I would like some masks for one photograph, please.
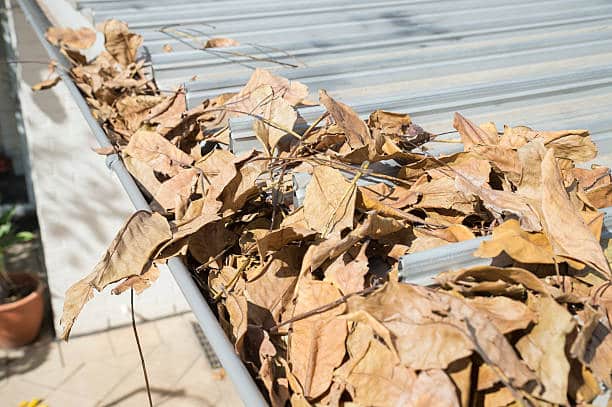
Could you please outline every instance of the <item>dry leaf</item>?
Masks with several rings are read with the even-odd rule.
[[[455,113],[453,127],[459,132],[466,151],[470,150],[473,146],[480,145],[488,145],[493,146],[499,144],[499,138],[482,129],[475,124],[458,113]]]
[[[560,172],[555,159],[553,150],[548,150],[542,162],[542,206],[543,220],[547,235],[552,245],[555,255],[564,258],[581,262],[595,269],[608,279],[612,276],[610,268],[597,239],[588,228],[583,219],[575,210],[564,187]]]
[[[92,281],[93,286],[100,291],[109,284],[133,275],[140,275],[150,264],[154,253],[159,246],[171,238],[170,228],[166,219],[161,215],[144,211],[137,211],[129,218],[118,233],[101,260],[94,268],[95,277]]]
[[[104,21],[103,31],[105,38],[105,48],[119,64],[126,67],[131,63],[135,62],[138,49],[143,41],[142,37],[140,35],[130,32],[126,23],[116,20],[111,20]]]
[[[206,41],[204,48],[214,48],[233,47],[238,46],[241,44],[237,41],[229,38],[218,37],[214,37],[216,38],[211,38]]]
[[[69,287],[65,294],[62,316],[60,322],[64,329],[61,335],[62,339],[67,341],[74,323],[79,314],[86,303],[93,298],[94,292],[93,294],[94,287],[92,283],[97,276],[97,272],[93,272]]]
[[[140,294],[146,289],[150,287],[158,278],[160,273],[158,268],[153,264],[149,269],[145,271],[140,275],[131,276],[116,286],[112,291],[113,294],[120,294],[130,288],[134,290],[136,294]]]
[[[179,173],[183,166],[190,166],[194,161],[192,157],[180,150],[167,140],[155,132],[143,130],[139,130],[133,134],[128,145],[124,148],[123,152],[145,163],[154,170],[167,175],[173,176]]]
[[[306,193],[304,201],[304,215],[308,227],[324,235],[339,233],[344,229],[353,227],[353,220],[355,208],[356,192],[356,186],[346,181],[341,172],[328,166],[317,166],[314,170],[311,180],[306,189]]]
[[[49,27],[45,34],[46,39],[52,44],[58,46],[63,46],[78,50],[90,48],[96,42],[96,33],[92,30],[90,28],[84,27],[77,29],[58,27]]]
[[[289,361],[292,367],[292,372],[300,382],[307,398],[316,398],[329,388],[334,370],[343,361],[345,350],[345,340],[347,333],[346,321],[334,317],[343,312],[344,306],[339,306],[332,309],[300,320],[292,324],[292,332],[289,337]],[[301,286],[293,315],[299,315],[337,300],[340,296],[339,291],[330,284],[319,281],[304,281]]]
[[[330,282],[339,289],[344,294],[349,294],[363,290],[365,285],[365,276],[369,269],[368,264],[368,259],[365,253],[368,244],[363,244],[355,256],[351,256],[350,251],[339,257],[325,270],[325,280]]]
[[[370,132],[364,121],[360,119],[356,112],[355,112],[348,106],[331,98],[324,90],[320,90],[319,95],[320,103],[324,105],[339,126],[344,130],[348,144],[353,150],[367,144],[371,138]]]
[[[49,89],[53,87],[58,83],[59,83],[61,79],[59,76],[55,76],[37,83],[30,88],[34,91],[37,91]]]
[[[492,239],[487,241],[483,241],[478,249],[474,252],[474,256],[486,258],[491,258],[499,256],[503,252],[518,262],[523,263],[546,264],[554,264],[554,256],[551,244],[545,234],[540,232],[530,233],[521,229],[518,221],[514,219],[510,219],[493,229]]]
[[[563,405],[567,404],[568,378],[570,366],[565,354],[567,335],[573,330],[575,323],[571,315],[561,306],[556,303],[552,298],[531,296],[530,304],[538,315],[538,324],[525,336],[517,342],[516,347],[525,361],[536,373],[544,388],[540,390],[540,397],[550,402]]]

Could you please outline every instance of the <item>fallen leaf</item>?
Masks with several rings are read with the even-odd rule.
[[[175,208],[179,199],[183,198],[185,199],[189,197],[193,191],[198,178],[198,171],[192,168],[188,168],[179,171],[176,175],[160,184],[154,194],[154,199],[164,210],[171,210]]]
[[[153,255],[159,246],[171,238],[170,228],[166,219],[160,214],[143,211],[137,211],[128,219],[116,236],[101,260],[94,268],[95,277],[92,281],[92,285],[100,291],[109,284],[130,276],[139,275],[150,265]]]
[[[518,221],[514,219],[510,219],[493,229],[492,238],[481,243],[478,249],[474,253],[474,257],[493,258],[498,256],[503,252],[518,262],[522,263],[545,264],[554,264],[554,256],[551,244],[545,234],[540,232],[527,232],[521,229]]]
[[[169,44],[164,44],[162,48],[163,51],[167,53],[173,52],[173,47]]]
[[[317,166],[314,170],[311,180],[306,189],[306,193],[304,201],[304,216],[309,228],[317,231],[324,236],[331,234],[338,233],[347,228],[352,229],[355,208],[356,192],[356,187],[351,183],[347,182],[344,176],[336,169],[326,166]]]
[[[190,166],[194,160],[186,153],[180,150],[167,140],[155,132],[143,130],[139,130],[132,135],[128,145],[124,148],[123,152],[145,163],[154,170],[170,176],[178,174],[184,166]]]
[[[218,37],[214,37],[216,38],[209,38],[205,44],[204,48],[214,48],[233,47],[238,46],[241,44],[237,41],[229,38]]]
[[[52,44],[56,46],[64,46],[78,50],[90,48],[96,42],[96,33],[91,28],[84,27],[77,29],[58,27],[49,27],[45,34],[46,39]]]
[[[363,244],[354,257],[348,252],[343,255],[338,257],[325,271],[325,280],[330,282],[339,289],[344,294],[349,294],[363,290],[365,286],[365,276],[369,270],[368,263],[368,259],[365,253],[368,244]]]
[[[349,369],[338,370],[341,378],[354,388],[353,401],[359,405],[380,406],[389,406],[408,405],[417,376],[413,370],[397,364],[392,353],[372,336],[365,352],[357,361],[348,360],[351,365]]]
[[[71,330],[78,316],[86,303],[94,297],[94,289],[93,280],[97,277],[97,273],[95,271],[84,278],[78,281],[68,288],[65,294],[62,316],[60,322],[64,329],[61,335],[61,338],[66,341],[68,340]]]
[[[126,67],[131,63],[135,62],[138,49],[141,46],[143,39],[140,35],[130,32],[126,23],[116,20],[111,19],[104,22],[103,31],[105,38],[105,48],[119,64]]]
[[[480,145],[489,145],[493,146],[499,144],[499,137],[492,135],[479,127],[475,124],[458,113],[455,113],[454,118],[453,127],[458,131],[466,151],[470,150],[473,146]]]
[[[289,337],[289,361],[292,367],[292,371],[301,384],[304,390],[304,396],[311,399],[319,396],[329,388],[334,370],[342,362],[345,352],[345,339],[347,335],[346,321],[334,317],[344,312],[344,306],[339,306],[334,308],[297,321],[292,324],[292,331]],[[334,301],[340,298],[340,292],[329,283],[318,281],[304,281],[301,285],[293,315],[298,315]]]
[[[530,304],[538,315],[538,322],[534,328],[517,342],[516,347],[525,361],[536,373],[543,387],[539,392],[539,397],[550,402],[563,405],[567,405],[568,378],[570,367],[565,351],[567,336],[574,329],[575,323],[571,315],[550,297],[544,297],[530,296]]]
[[[320,102],[329,112],[339,126],[344,130],[349,145],[353,150],[369,143],[371,137],[369,129],[363,120],[348,106],[331,98],[324,90],[319,90],[319,96]]]
[[[534,377],[522,363],[506,339],[484,315],[460,299],[425,288],[389,282],[380,290],[364,298],[357,297],[349,298],[347,302],[349,312],[360,310],[366,311],[388,328],[394,336],[397,350],[403,364],[414,369],[445,369],[451,362],[469,356],[475,349],[485,360],[489,360],[505,372],[514,385],[522,386]]]
[[[559,169],[556,163],[553,150],[548,150],[542,162],[542,205],[543,221],[548,238],[552,245],[555,255],[564,258],[577,261],[594,268],[608,279],[612,278],[609,266],[597,239],[588,228],[583,219],[574,208],[564,187]]]
[[[113,287],[112,293],[117,295],[129,289],[133,289],[136,294],[140,294],[146,289],[150,287],[158,278],[160,273],[158,268],[153,264],[148,270],[144,271],[141,275],[137,275],[129,277],[114,288]]]
[[[521,302],[513,300],[502,296],[497,297],[477,297],[468,300],[468,304],[484,313],[491,322],[495,325],[498,330],[504,334],[517,330],[527,328],[533,322],[537,320],[537,315]]]
[[[52,77],[37,83],[31,87],[32,91],[37,91],[49,89],[53,87],[58,83],[60,82],[61,78],[58,76],[54,76]]]
[[[473,281],[485,281],[494,282],[500,280],[510,283],[520,284],[526,288],[545,295],[551,295],[551,291],[549,287],[532,273],[524,269],[513,267],[477,266],[461,270],[444,272],[436,276],[436,281],[440,284],[445,286],[451,284],[464,283],[469,285]]]

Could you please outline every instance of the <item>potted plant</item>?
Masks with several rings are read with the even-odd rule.
[[[43,285],[37,275],[25,272],[7,272],[5,265],[5,253],[7,248],[16,243],[32,240],[33,236],[30,232],[15,232],[12,221],[15,210],[11,209],[3,213],[0,217],[0,348],[13,348],[25,345],[33,341],[39,333],[43,317],[44,306],[43,295]]]

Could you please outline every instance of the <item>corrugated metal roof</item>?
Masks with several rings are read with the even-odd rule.
[[[189,106],[195,106],[207,97],[238,90],[247,80],[255,68],[262,67],[293,80],[298,80],[309,86],[312,100],[316,100],[318,88],[327,89],[332,96],[350,105],[363,117],[378,108],[410,113],[417,122],[434,133],[451,131],[451,112],[458,110],[475,121],[495,121],[499,124],[523,124],[542,129],[588,128],[601,151],[596,161],[612,167],[612,3],[604,0],[553,0],[533,1],[477,0],[439,1],[415,0],[316,0],[282,1],[228,0],[201,2],[177,0],[170,4],[157,0],[80,0],[79,7],[88,9],[96,23],[108,18],[122,19],[145,38],[144,45],[160,87],[167,90],[185,82]],[[259,145],[252,133],[252,118],[243,117],[231,121],[232,138],[244,149]],[[204,41],[212,37],[228,37],[240,42],[241,46],[219,49],[203,49]],[[450,153],[462,148],[460,144],[430,143],[431,152]],[[318,106],[299,109],[306,121],[312,121],[323,112]],[[173,52],[164,52],[164,45],[171,45]]]
[[[288,78],[298,80],[308,85],[315,101],[317,89],[323,88],[364,115],[377,108],[411,113],[418,123],[436,133],[450,130],[451,112],[457,110],[476,120],[493,120],[499,123],[524,124],[546,129],[589,128],[608,159],[612,151],[604,142],[612,130],[612,4],[603,0],[490,1],[478,0],[443,1],[399,0],[270,1],[234,0],[200,2],[181,0],[172,2],[133,0],[80,0],[79,7],[90,9],[96,23],[112,17],[127,21],[131,28],[142,34],[158,83],[166,90],[185,82],[190,106],[194,106],[206,97],[239,89],[256,67],[263,67]],[[203,41],[211,37],[229,37],[242,43],[237,48],[202,49]],[[235,120],[231,131],[240,136],[250,133],[250,119]],[[321,114],[319,108],[306,108],[301,113],[309,120]],[[172,46],[173,52],[162,51],[165,44]]]

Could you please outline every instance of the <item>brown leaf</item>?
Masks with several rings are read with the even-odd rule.
[[[352,231],[342,238],[337,235],[333,235],[317,244],[310,245],[304,257],[301,270],[302,274],[316,270],[319,267],[328,259],[333,259],[341,255],[363,238],[367,237],[375,239],[380,239],[391,234],[403,229],[405,226],[401,223],[392,219],[383,217],[378,215],[374,212],[370,212],[365,220]]]
[[[448,375],[443,370],[427,370],[422,372],[418,375],[417,379],[412,388],[408,400],[408,404],[412,406],[419,407],[441,406],[458,407],[460,406],[455,387]]]
[[[269,252],[278,250],[292,242],[304,240],[314,235],[316,233],[312,230],[298,225],[288,226],[279,228],[268,233],[257,239],[257,247],[261,257],[264,258]]]
[[[599,380],[605,384],[608,388],[612,385],[612,333],[607,325],[601,322],[602,315],[589,307],[585,307],[584,311],[580,312],[579,316],[582,323],[582,327],[575,339],[570,349],[570,355],[590,367]]]
[[[498,330],[504,334],[517,330],[527,328],[531,322],[536,321],[537,315],[521,302],[513,300],[502,296],[498,297],[477,297],[467,300],[471,306],[481,311],[491,320]]]
[[[612,206],[612,184],[608,184],[603,186],[597,187],[591,189],[586,192],[586,196],[592,205],[597,208],[604,208]]]
[[[173,47],[169,44],[164,44],[162,48],[162,50],[166,53],[174,52],[173,51]]]
[[[470,229],[463,225],[459,224],[442,229],[428,229],[414,228],[413,232],[417,238],[412,243],[410,247],[410,253],[426,250],[444,245],[449,243],[453,243],[472,239],[476,238]]]
[[[284,78],[274,75],[265,69],[258,68],[253,73],[246,85],[242,88],[240,92],[228,100],[224,105],[228,110],[228,116],[233,117],[242,115],[245,113],[255,113],[269,102],[269,92],[263,92],[255,93],[255,91],[263,87],[270,86],[274,97],[283,99],[292,106],[300,105],[308,95],[308,88],[304,85],[297,81],[290,81]]]
[[[564,187],[560,172],[556,162],[553,150],[548,150],[542,162],[542,204],[543,222],[549,239],[552,245],[554,254],[560,257],[578,261],[595,269],[609,279],[612,275],[606,259],[597,239],[589,229],[580,215],[574,208]]]
[[[311,180],[306,189],[306,193],[304,201],[304,215],[309,228],[317,231],[323,235],[339,233],[346,228],[352,229],[355,208],[356,192],[356,187],[351,183],[347,182],[345,178],[340,171],[330,167],[322,165],[315,167]]]
[[[107,146],[103,147],[99,147],[93,148],[91,149],[98,154],[106,156],[106,155],[110,155],[116,153],[116,151],[114,147],[112,146]]]
[[[566,159],[576,162],[585,162],[594,159],[597,154],[597,148],[593,142],[587,130],[564,130],[549,132],[547,131],[537,132],[539,137],[543,138],[545,144],[547,148],[553,148],[555,157]]]
[[[49,27],[45,34],[46,39],[52,44],[56,46],[65,46],[76,50],[90,48],[96,40],[96,32],[89,28],[85,27],[77,29],[58,27]]]
[[[319,90],[319,98],[320,102],[329,112],[337,124],[344,130],[348,144],[353,150],[369,143],[371,138],[369,129],[365,122],[358,116],[356,112],[346,105],[333,99],[327,94],[325,90]]]
[[[160,272],[158,268],[152,263],[151,267],[140,275],[133,276],[129,277],[114,288],[113,287],[112,293],[118,295],[130,288],[134,290],[136,294],[141,294],[144,290],[148,288],[158,279]]]
[[[116,20],[111,19],[104,22],[103,31],[105,38],[105,48],[119,64],[126,67],[131,63],[135,62],[138,49],[144,40],[140,35],[130,32],[126,23]]]
[[[521,263],[546,264],[554,264],[554,256],[550,242],[544,233],[538,232],[533,233],[527,232],[521,229],[518,221],[514,219],[510,219],[493,229],[491,240],[483,241],[478,249],[474,253],[474,257],[493,258],[499,256],[503,251],[513,259]]]
[[[512,267],[476,266],[467,269],[443,272],[436,276],[436,281],[443,286],[449,286],[449,284],[463,284],[470,285],[474,281],[482,281],[495,282],[500,280],[514,284],[520,284],[526,288],[545,295],[551,295],[551,291],[549,287],[532,273],[524,269]]]
[[[61,335],[61,338],[66,341],[68,340],[70,333],[76,319],[87,302],[93,298],[94,292],[93,294],[94,287],[92,283],[96,276],[96,272],[93,272],[74,284],[66,290],[62,314],[60,322],[64,329]]]
[[[113,241],[100,262],[96,265],[93,272],[73,285],[66,291],[63,311],[61,322],[64,327],[62,338],[67,340],[74,323],[85,303],[93,297],[93,289],[101,291],[109,284],[130,276],[141,275],[145,268],[149,267],[154,253],[158,246],[170,238],[171,234],[167,221],[163,216],[143,211],[137,211],[126,222]]]
[[[187,154],[180,150],[167,140],[155,132],[143,130],[140,130],[133,134],[128,145],[124,148],[123,152],[145,163],[154,170],[170,176],[173,176],[179,173],[183,166],[188,166],[193,163],[193,159]]]
[[[568,378],[570,366],[565,353],[567,335],[574,329],[575,323],[571,315],[550,297],[544,297],[530,296],[530,304],[538,315],[538,324],[526,335],[517,342],[516,347],[525,361],[536,373],[543,386],[538,396],[550,402],[563,405],[567,404]]]
[[[115,106],[117,116],[117,120],[123,122],[127,131],[134,132],[140,128],[144,120],[149,114],[152,108],[163,102],[167,98],[157,95],[127,95],[117,99]]]
[[[395,358],[390,350],[370,335],[370,340],[366,344],[367,348],[363,354],[358,356],[357,360],[349,360],[350,365],[346,368],[342,367],[338,370],[337,374],[350,385],[354,388],[353,401],[359,405],[366,406],[388,406],[411,405],[407,403],[411,395],[416,377],[415,371],[397,364]]]
[[[540,218],[534,210],[521,196],[508,191],[494,190],[485,185],[478,185],[473,182],[467,177],[459,172],[455,180],[455,185],[458,190],[468,195],[474,195],[479,197],[487,209],[501,217],[505,213],[510,213],[519,217],[520,223],[522,228],[527,231],[537,231],[541,230]]]
[[[92,282],[95,288],[100,291],[109,284],[133,275],[140,275],[149,265],[155,252],[159,246],[171,238],[170,228],[166,219],[161,215],[144,211],[137,211],[129,218],[113,240],[102,259],[95,267],[94,271],[96,275]]]
[[[266,152],[269,156],[273,154],[276,147],[281,140],[292,130],[297,119],[297,113],[293,107],[284,99],[280,98],[274,98],[273,91],[271,86],[266,85],[254,90],[250,97],[266,101],[257,111],[253,112],[265,120],[259,120],[254,123],[254,131],[256,136],[264,146]]]
[[[146,163],[134,157],[125,155],[121,158],[130,173],[146,192],[152,196],[155,195],[161,184],[155,175],[154,170]]]
[[[520,361],[506,339],[484,315],[460,299],[428,289],[389,281],[384,288],[365,298],[355,297],[347,299],[349,312],[360,310],[367,311],[390,330],[394,336],[395,344],[403,364],[414,369],[445,369],[451,362],[470,355],[475,349],[485,360],[489,360],[505,372],[514,385],[521,386],[534,377]]]
[[[189,251],[194,258],[201,263],[207,263],[213,259],[225,249],[237,241],[238,236],[233,232],[226,228],[224,222],[221,220],[219,221],[207,223],[196,231],[192,232],[188,239]]]
[[[217,37],[213,38],[209,38],[205,44],[204,48],[214,48],[233,47],[238,46],[241,44],[239,42],[230,38]]]
[[[280,316],[291,299],[296,281],[299,273],[301,259],[304,249],[293,246],[287,246],[276,252],[271,255],[271,259],[264,265],[260,276],[252,281],[247,282],[246,287],[246,292],[249,299],[252,303],[269,311],[275,321],[279,322]]]
[[[455,113],[453,127],[458,131],[460,135],[466,151],[470,150],[473,146],[480,145],[491,145],[493,146],[499,144],[499,137],[492,135],[458,113]]]
[[[339,257],[325,270],[325,280],[330,282],[335,286],[340,289],[343,294],[349,294],[363,290],[365,285],[365,276],[369,270],[368,263],[368,259],[365,253],[367,247],[367,243],[362,245],[360,249],[353,251],[357,254],[352,256],[350,251]]]
[[[52,77],[37,83],[30,88],[34,91],[37,91],[49,89],[53,87],[58,83],[60,82],[61,78],[58,76],[54,76]]]
[[[171,210],[175,208],[180,199],[184,199],[189,198],[193,190],[198,179],[198,173],[196,169],[191,168],[181,170],[171,178],[163,182],[158,188],[153,195],[156,202],[165,210]]]
[[[342,362],[345,352],[345,339],[347,335],[347,322],[335,317],[343,312],[345,306],[339,306],[332,309],[297,321],[292,324],[292,331],[289,337],[289,361],[292,367],[292,372],[300,382],[304,390],[304,395],[308,398],[316,398],[329,388],[334,370]],[[298,295],[294,315],[298,315],[334,301],[341,297],[339,291],[330,284],[324,281],[302,281]]]

